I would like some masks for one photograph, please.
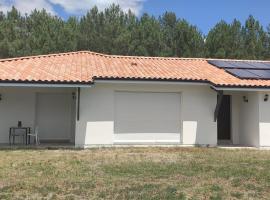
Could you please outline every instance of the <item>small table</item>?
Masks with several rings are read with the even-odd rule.
[[[29,134],[30,132],[31,127],[10,127],[9,134],[9,141],[11,145],[10,139],[12,131],[16,132],[16,130],[25,130],[25,143],[27,146],[28,142],[28,138],[27,140],[28,136],[28,132]]]

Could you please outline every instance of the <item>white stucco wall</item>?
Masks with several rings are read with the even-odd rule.
[[[0,143],[8,143],[8,138],[9,128],[13,126],[16,126],[19,120],[23,122],[23,126],[28,126],[33,127],[34,125],[35,107],[35,94],[32,92],[28,90],[27,91],[23,90],[8,90],[0,89],[0,94],[2,95],[2,99],[0,102]]]
[[[240,100],[239,109],[239,143],[243,145],[247,145],[252,146],[259,147],[259,97],[257,92],[249,92],[247,93],[243,93]],[[243,96],[245,96],[248,98],[248,102],[244,102],[243,100]]]
[[[71,92],[76,90],[64,88],[42,88],[20,87],[0,87],[0,92],[2,99],[0,102],[0,143],[8,143],[9,128],[13,126],[17,126],[17,121],[22,121],[24,127],[25,126],[34,128],[36,123],[37,107],[37,94],[41,93],[46,94],[71,94]],[[71,129],[75,130],[75,110],[73,107],[70,113],[74,116],[69,125]],[[74,130],[68,133],[73,135],[70,136],[71,140],[74,138]],[[40,138],[49,138],[45,135],[41,135]],[[58,128],[61,129],[60,125]],[[57,132],[57,130],[54,131]]]
[[[151,140],[156,133],[147,133],[144,135],[133,134],[119,135],[115,135],[115,92],[145,92],[168,93],[179,94],[180,100],[180,116],[179,120],[180,126],[179,137],[174,134],[156,134],[157,138],[166,141],[179,141],[175,143],[187,145],[202,144],[217,145],[217,125],[213,120],[217,97],[216,92],[212,90],[207,86],[167,84],[119,84],[97,83],[91,88],[81,88],[80,119],[76,124],[76,138],[73,131],[72,132],[71,141],[75,138],[76,146],[101,145],[113,145],[117,139],[127,138],[134,139],[138,141]],[[232,140],[233,144],[237,144],[253,146],[270,146],[270,100],[263,101],[265,94],[270,94],[266,92],[225,92],[231,96],[232,102]],[[34,127],[37,115],[37,93],[71,94],[75,89],[59,88],[34,88],[22,87],[18,88],[12,87],[0,87],[0,93],[2,96],[0,103],[0,143],[8,143],[8,135],[9,127],[17,125],[17,121],[21,120],[24,126]],[[73,117],[70,122],[71,131],[75,125]],[[76,109],[75,105],[71,108],[74,118]],[[247,96],[248,102],[243,102],[243,96]]]
[[[237,145],[250,146],[259,147],[259,99],[258,92],[248,92],[238,91],[236,92],[226,92],[226,94],[231,95],[231,136],[232,144]],[[249,102],[244,102],[243,98],[245,95]]]
[[[270,96],[270,92],[258,92],[254,91],[252,92],[231,92],[232,98],[232,130],[233,144],[249,145],[257,147],[270,147],[270,100],[264,102],[265,94]],[[247,97],[249,101],[247,102],[243,102],[243,96]]]
[[[105,145],[110,145],[114,144],[115,101],[115,91],[135,92],[160,92],[179,93],[181,98],[180,103],[180,139],[179,144],[193,145],[196,144],[204,144],[217,145],[217,129],[216,122],[214,122],[214,112],[216,104],[216,91],[211,90],[209,86],[202,86],[170,84],[129,84],[96,83],[92,88],[81,88],[80,115],[80,119],[76,124],[76,133],[75,144],[78,146]]]
[[[268,101],[264,101],[265,95],[268,95],[270,98],[270,93],[268,92],[260,92],[258,97],[259,101],[259,129],[260,133],[259,138],[259,142],[261,147],[270,147],[270,99],[269,97]]]

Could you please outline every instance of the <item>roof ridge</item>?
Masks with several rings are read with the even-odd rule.
[[[102,54],[106,57],[117,58],[125,58],[129,59],[127,58],[142,59],[153,59],[168,60],[206,60],[206,58],[196,58],[180,57],[168,57],[152,56],[130,56],[120,55],[116,55]]]
[[[59,56],[74,54],[79,54],[83,53],[97,55],[102,56],[108,58],[112,58],[131,59],[149,59],[168,60],[206,60],[206,58],[194,58],[176,57],[169,57],[151,56],[134,56],[116,55],[112,55],[108,54],[100,53],[95,52],[86,50],[81,50],[83,51],[74,51],[70,52],[58,53],[45,54],[28,56],[23,56],[19,57],[9,58],[0,59],[0,62],[12,61],[29,59],[34,58],[48,57]]]
[[[21,60],[29,59],[34,58],[48,57],[59,56],[74,54],[80,54],[85,53],[99,55],[104,56],[107,54],[98,53],[90,51],[74,51],[70,52],[59,53],[43,54],[39,55],[25,56],[9,58],[0,59],[0,62],[12,61]]]
[[[60,56],[74,54],[84,54],[82,53],[96,55],[105,57],[106,58],[112,58],[131,59],[147,59],[166,60],[189,60],[206,61],[213,60],[230,61],[234,61],[238,62],[242,61],[251,62],[270,62],[270,60],[258,60],[238,59],[229,59],[209,58],[195,58],[189,57],[191,58],[185,57],[171,57],[151,56],[135,56],[119,55],[99,53],[87,50],[83,50],[79,51],[75,51],[60,53],[43,54],[39,55],[26,56],[10,58],[0,59],[0,62],[12,61],[28,59],[35,58],[47,57]]]

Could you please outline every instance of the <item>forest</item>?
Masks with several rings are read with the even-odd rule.
[[[243,24],[239,20],[235,19],[231,22],[220,21],[211,29],[207,35],[204,35],[196,25],[193,25],[184,19],[178,18],[176,13],[166,12],[157,18],[146,13],[138,17],[131,12],[123,12],[118,5],[112,5],[104,10],[98,10],[97,6],[89,10],[84,16],[78,17],[72,16],[65,20],[57,16],[53,16],[44,10],[33,10],[29,15],[21,13],[14,7],[6,13],[0,12],[0,58],[14,57],[43,54],[87,50],[108,54],[127,55],[150,56],[181,57],[194,57],[248,59],[259,59],[266,60],[270,59],[270,25],[265,29],[260,22],[250,15]]]

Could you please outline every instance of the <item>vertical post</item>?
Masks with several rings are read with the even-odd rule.
[[[79,121],[80,117],[80,87],[78,87],[77,90],[77,121]]]

